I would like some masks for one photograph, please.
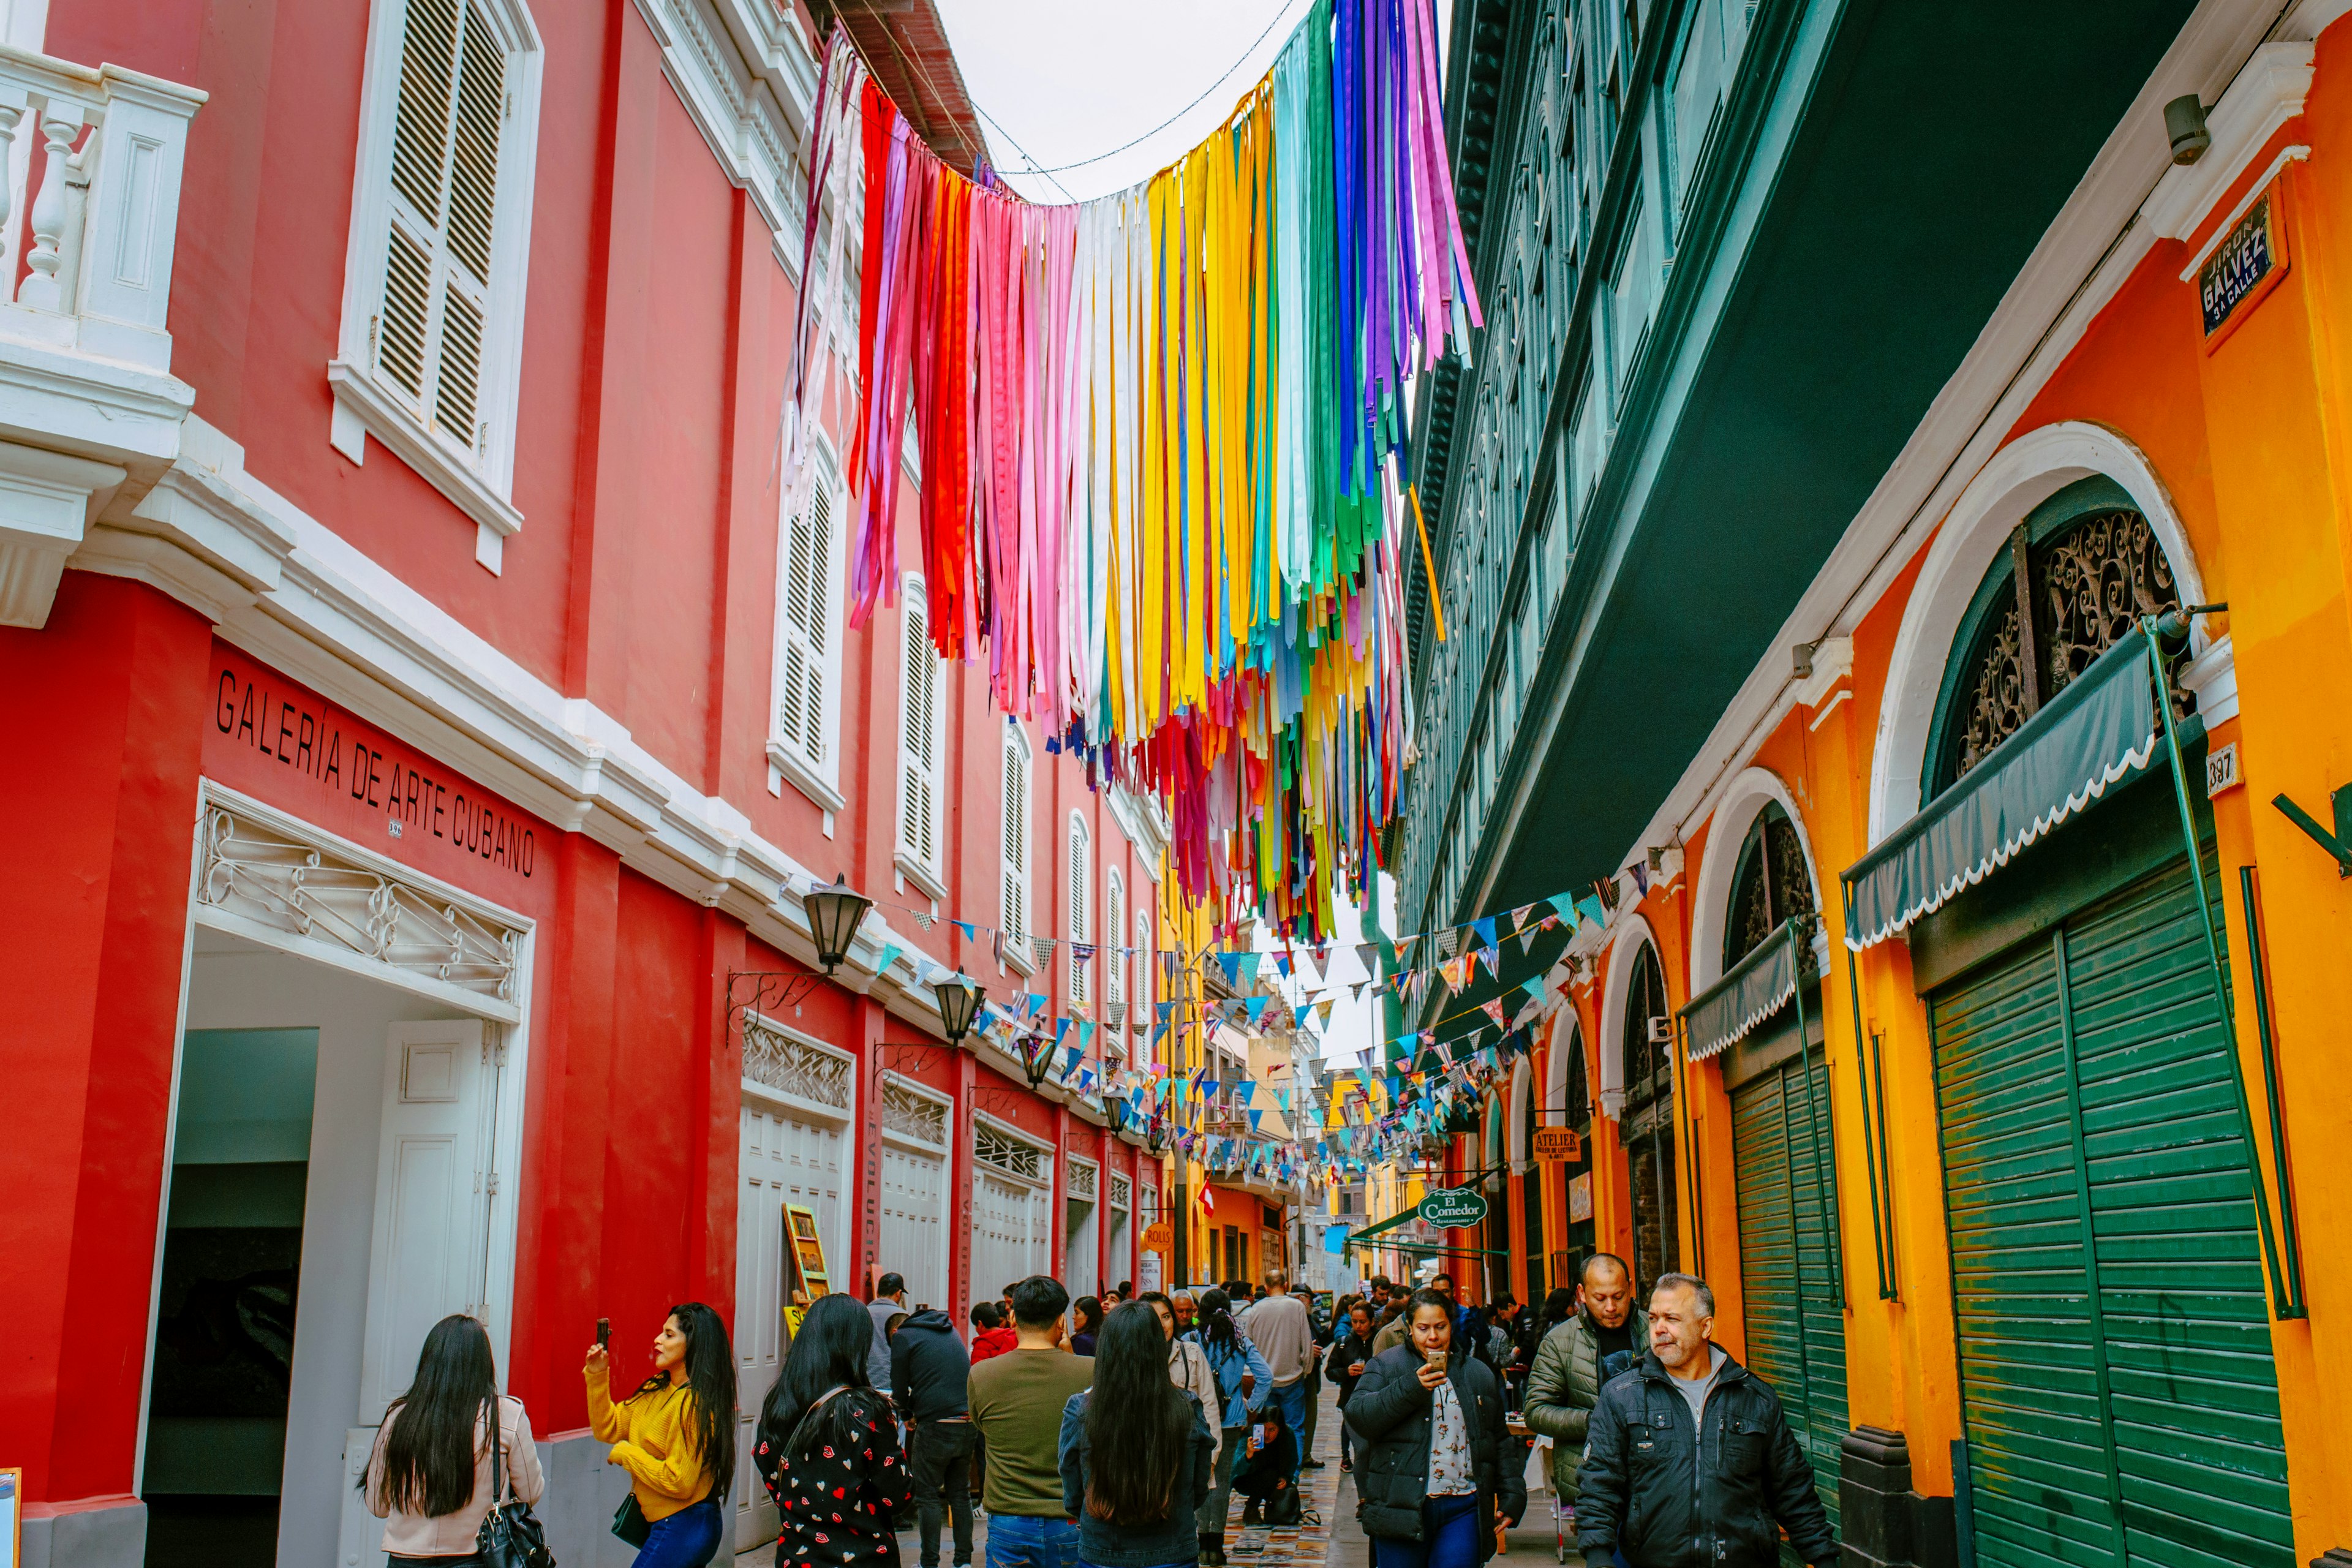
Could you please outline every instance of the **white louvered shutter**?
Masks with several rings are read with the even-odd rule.
[[[833,500],[829,476],[821,472],[811,489],[805,509],[786,523],[782,542],[780,668],[777,674],[777,740],[814,769],[826,766],[829,748],[828,708],[830,681],[830,545]]]
[[[1027,835],[1030,815],[1028,751],[1017,730],[1008,724],[1003,748],[1003,822],[1002,906],[1003,929],[1009,946],[1024,952],[1029,932],[1028,904],[1029,855]]]
[[[478,458],[488,440],[482,414],[485,344],[507,70],[506,50],[482,13],[464,0],[410,0],[404,22],[392,161],[390,213],[381,304],[373,327],[375,368],[418,417]]]
[[[1114,1027],[1123,1021],[1123,1010],[1126,998],[1126,963],[1118,948],[1124,927],[1124,886],[1116,868],[1107,876],[1103,945],[1096,960],[1097,966],[1103,967],[1106,975],[1105,996],[1108,1012],[1107,1021]]]
[[[929,868],[938,865],[940,721],[939,707],[941,686],[938,659],[928,637],[927,610],[919,579],[909,579],[903,615],[901,849],[917,863]]]
[[[1138,1051],[1139,1058],[1147,1065],[1151,1061],[1150,1033],[1157,1022],[1154,997],[1154,974],[1159,963],[1154,948],[1150,911],[1147,906],[1139,906],[1135,912],[1134,943],[1136,957],[1136,1024],[1146,1044]]]
[[[1070,826],[1069,855],[1068,933],[1071,943],[1083,943],[1087,940],[1088,885],[1090,879],[1090,845],[1083,821],[1073,816]],[[1087,1000],[1087,965],[1079,963],[1074,952],[1069,960],[1069,998],[1080,1004]]]

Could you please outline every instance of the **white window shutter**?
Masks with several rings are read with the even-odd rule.
[[[1069,857],[1068,937],[1074,944],[1087,941],[1087,897],[1090,876],[1090,850],[1085,826],[1074,816],[1070,825]],[[1079,963],[1074,952],[1069,958],[1069,994],[1072,1000],[1083,1003],[1087,999],[1087,965]]]
[[[830,614],[832,492],[828,476],[819,473],[802,513],[787,521],[781,545],[782,551],[780,668],[778,671],[776,739],[814,768],[825,767],[829,750],[828,710],[830,699],[829,623]]]
[[[489,284],[497,209],[499,153],[507,96],[507,53],[494,28],[467,0],[410,0],[404,20],[390,179],[392,187],[381,299],[373,334],[375,368],[418,417],[479,458],[488,442],[482,416]]]
[[[1115,1011],[1123,1007],[1126,998],[1125,961],[1118,952],[1125,924],[1123,882],[1114,869],[1107,878],[1103,944],[1098,953],[1097,963],[1107,964],[1105,994],[1107,1005]]]
[[[1028,854],[1027,835],[1030,813],[1027,752],[1018,731],[1008,726],[1003,749],[1003,924],[1005,936],[1015,947],[1025,943],[1028,937]]]
[[[926,602],[922,599],[920,579],[908,579],[903,616],[904,657],[902,678],[902,788],[900,847],[916,862],[927,868],[936,866],[938,858],[940,695],[941,686],[937,658],[928,636]]]

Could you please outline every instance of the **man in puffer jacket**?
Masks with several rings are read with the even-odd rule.
[[[1633,1329],[1630,1322],[1634,1285],[1622,1258],[1601,1252],[1587,1260],[1580,1280],[1577,1310],[1545,1335],[1533,1359],[1522,1415],[1528,1428],[1552,1439],[1551,1469],[1554,1489],[1562,1504],[1573,1504],[1578,1495],[1577,1479],[1590,1416],[1601,1387],[1601,1362],[1610,1351],[1633,1349]]]
[[[1620,1555],[1635,1568],[1773,1568],[1780,1560],[1780,1531],[1802,1562],[1822,1568],[1837,1563],[1840,1554],[1806,1459],[1771,1388],[1710,1342],[1715,1299],[1705,1282],[1692,1276],[1666,1273],[1656,1281],[1651,1296],[1650,1354],[1603,1387],[1590,1417],[1577,1508],[1579,1543],[1588,1568],[1608,1568]]]

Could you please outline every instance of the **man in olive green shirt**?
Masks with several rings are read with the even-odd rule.
[[[968,1411],[987,1452],[983,1493],[988,1520],[985,1557],[989,1568],[1071,1568],[1076,1560],[1077,1527],[1064,1510],[1058,1445],[1063,1410],[1070,1395],[1091,1385],[1094,1360],[1072,1354],[1061,1344],[1063,1318],[1070,1299],[1063,1286],[1048,1276],[1035,1276],[1017,1283],[1011,1291],[1017,1347],[973,1365],[968,1381]]]

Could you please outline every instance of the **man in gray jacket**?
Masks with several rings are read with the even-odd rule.
[[[1579,1283],[1575,1314],[1551,1330],[1540,1343],[1532,1364],[1521,1414],[1528,1428],[1553,1440],[1551,1465],[1554,1489],[1562,1503],[1573,1503],[1578,1495],[1577,1475],[1586,1440],[1589,1419],[1602,1384],[1601,1361],[1613,1351],[1633,1352],[1639,1348],[1631,1321],[1634,1284],[1622,1259],[1602,1252],[1587,1259]]]

